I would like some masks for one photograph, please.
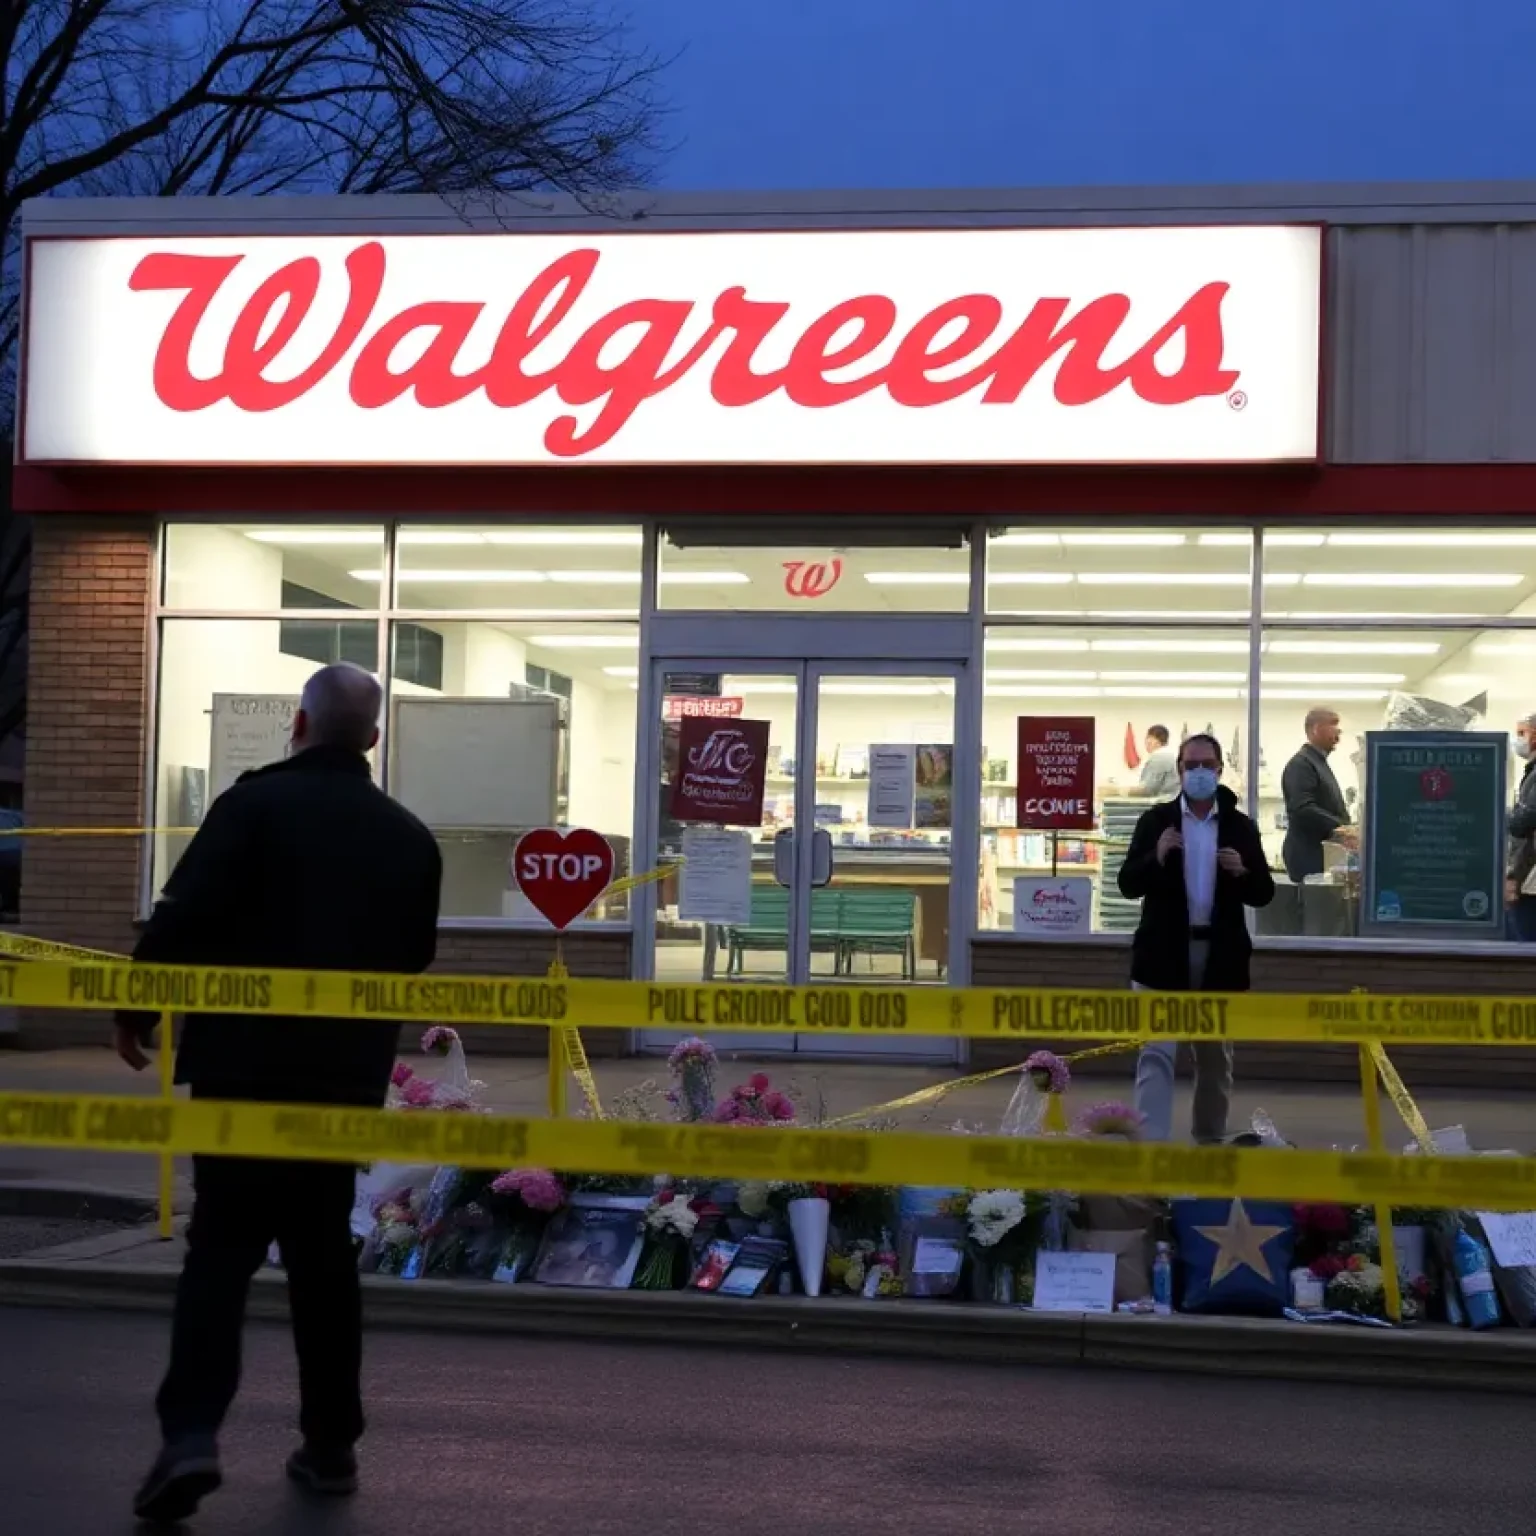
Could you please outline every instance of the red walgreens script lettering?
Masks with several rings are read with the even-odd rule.
[[[129,281],[134,292],[170,291],[184,294],[157,347],[152,387],[169,409],[192,413],[224,400],[252,413],[281,409],[308,394],[361,341],[349,374],[349,396],[360,409],[377,409],[411,393],[423,408],[443,409],[481,390],[496,407],[515,410],[551,391],[568,406],[602,404],[585,428],[574,415],[557,415],[546,428],[543,445],[555,457],[578,457],[610,443],[645,401],[666,391],[723,341],[709,380],[713,400],[729,409],[751,405],[781,390],[804,409],[825,409],[884,388],[894,403],[913,408],[943,404],[980,388],[983,405],[1012,405],[1045,365],[1061,352],[1053,393],[1062,406],[1090,405],[1124,383],[1149,405],[1174,406],[1229,392],[1240,373],[1223,367],[1222,302],[1230,284],[1209,281],[1121,361],[1105,367],[1102,361],[1130,316],[1131,300],[1118,292],[1095,297],[1066,318],[1072,299],[1042,296],[1016,329],[966,371],[941,379],[932,375],[978,355],[1003,324],[1003,303],[991,294],[968,294],[939,304],[899,335],[889,360],[855,377],[827,378],[869,357],[898,331],[897,305],[883,294],[855,296],[802,323],[783,367],[754,370],[758,349],[790,313],[790,304],[749,299],[741,286],[727,287],[711,302],[707,327],[682,355],[668,362],[696,307],[690,300],[639,298],[603,313],[572,339],[562,358],[544,371],[527,372],[526,359],[568,318],[600,262],[595,249],[574,249],[548,265],[513,302],[484,367],[457,373],[455,363],[487,305],[479,301],[435,300],[375,319],[387,270],[383,245],[368,241],[345,257],[348,298],[335,332],[308,366],[284,379],[267,378],[308,314],[321,286],[319,258],[299,257],[265,279],[250,296],[229,331],[220,372],[205,378],[192,374],[190,350],[211,303],[245,258],[155,252],[139,262]],[[1174,373],[1159,371],[1158,352],[1181,335],[1183,352]],[[397,369],[394,354],[417,331],[428,338],[413,361]],[[627,332],[635,337],[623,357],[601,361],[607,343]]]

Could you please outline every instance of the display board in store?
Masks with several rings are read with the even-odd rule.
[[[1054,831],[1091,831],[1095,824],[1095,717],[1021,716],[1017,722],[1017,824],[1018,829]]]
[[[1488,939],[1503,932],[1507,736],[1491,732],[1369,732],[1366,737],[1367,802],[1365,823],[1361,933],[1376,935],[1411,934]]]

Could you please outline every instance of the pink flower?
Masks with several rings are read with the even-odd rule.
[[[1036,1085],[1044,1091],[1056,1094],[1064,1093],[1070,1083],[1070,1071],[1065,1061],[1049,1050],[1041,1050],[1033,1053],[1025,1062],[1024,1069],[1034,1078]]]
[[[669,1066],[674,1072],[678,1072],[686,1065],[696,1062],[700,1062],[712,1066],[716,1059],[716,1054],[711,1046],[705,1041],[697,1037],[691,1037],[682,1041],[674,1047],[669,1057]]]
[[[770,1087],[770,1077],[764,1073],[756,1073],[750,1077],[748,1087],[755,1093],[760,1095],[766,1093]]]
[[[793,1103],[781,1093],[774,1091],[764,1096],[763,1106],[774,1119],[781,1121],[788,1121],[794,1119],[795,1111]]]
[[[558,1209],[565,1203],[566,1193],[561,1181],[549,1170],[536,1168],[510,1170],[500,1175],[491,1183],[492,1192],[503,1197],[516,1197],[531,1210],[550,1212]]]
[[[397,1088],[403,1088],[414,1076],[413,1068],[401,1060],[395,1064],[391,1076],[392,1084]]]
[[[459,1041],[459,1034],[450,1027],[438,1025],[427,1029],[421,1038],[420,1047],[424,1053],[446,1056]]]
[[[1106,1101],[1089,1107],[1075,1119],[1074,1128],[1079,1136],[1120,1136],[1136,1140],[1145,1124],[1146,1116],[1122,1101]]]
[[[405,1085],[402,1091],[404,1102],[409,1106],[415,1108],[427,1108],[432,1106],[435,1100],[435,1085],[428,1079],[413,1076]]]

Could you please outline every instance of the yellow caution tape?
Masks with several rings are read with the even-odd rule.
[[[126,963],[129,957],[111,952],[102,951],[35,938],[30,936],[0,931],[0,953],[30,960],[76,960],[117,964]]]
[[[37,1094],[0,1096],[0,1144],[169,1155],[203,1154],[351,1162],[383,1160],[499,1169],[529,1163],[566,1170],[645,1176],[662,1169],[679,1176],[803,1180],[864,1184],[1067,1189],[1086,1193],[1188,1195],[1514,1210],[1536,1209],[1536,1159],[1418,1156],[1141,1144],[1065,1137],[1043,1139],[671,1125],[358,1110],[307,1106]]]
[[[870,1039],[934,1036],[1004,1040],[1025,1036],[1080,1038],[1098,1035],[1133,1041],[1196,1040],[1516,1046],[1536,1044],[1536,1001],[1529,998],[1295,994],[1191,994],[1054,989],[954,989],[833,984],[817,987],[444,975],[407,976],[119,964],[0,963],[0,1004],[94,1010],[199,1011],[449,1023],[744,1033],[786,1031]]]
[[[1438,1149],[1428,1124],[1395,1067],[1380,1044],[1373,1043],[1370,1049],[1379,1079],[1403,1121],[1424,1152],[1433,1153]]]
[[[590,1113],[596,1120],[603,1120],[605,1116],[595,1078],[590,1066],[579,1030],[567,1027],[558,1032],[569,1068],[577,1080]]]

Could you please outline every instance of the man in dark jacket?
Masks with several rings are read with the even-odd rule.
[[[1347,845],[1353,841],[1347,804],[1328,760],[1342,736],[1338,713],[1321,708],[1309,711],[1304,722],[1306,741],[1282,770],[1282,790],[1288,825],[1282,848],[1282,862],[1289,878],[1299,886],[1307,875],[1322,874],[1324,867],[1323,843],[1333,838]]]
[[[133,956],[148,963],[417,973],[431,965],[435,951],[442,860],[433,837],[421,823],[373,784],[366,754],[377,743],[381,692],[374,678],[352,666],[332,666],[313,675],[304,690],[286,760],[245,776],[215,803],[174,871]],[[156,1401],[165,1446],[134,1504],[139,1517],[163,1522],[186,1518],[220,1481],[216,1435],[238,1388],[243,1317],[249,1282],[275,1240],[287,1272],[300,1379],[302,1448],[288,1462],[291,1477],[314,1493],[346,1494],[356,1489],[355,1444],[362,1434],[360,1290],[350,1228],[356,1170],[346,1164],[194,1158],[195,1201],[176,1303],[170,1366]],[[193,1016],[186,1021],[176,1075],[197,1098],[383,1106],[396,1056],[398,1024],[264,1016]],[[134,1069],[142,1069],[155,1016],[127,1013],[117,1019],[117,1050]]]
[[[1248,991],[1251,948],[1244,907],[1263,907],[1273,899],[1275,888],[1256,825],[1238,809],[1235,794],[1218,783],[1223,765],[1220,743],[1212,736],[1201,734],[1186,738],[1177,757],[1183,790],[1179,798],[1153,807],[1140,817],[1118,878],[1121,894],[1142,901],[1142,916],[1133,940],[1132,984],[1137,990]],[[1226,1135],[1232,1083],[1232,1051],[1228,1041],[1196,1042],[1192,1133],[1197,1142],[1221,1141]],[[1135,1107],[1145,1116],[1148,1139],[1170,1139],[1177,1042],[1161,1042],[1143,1047],[1136,1066]]]

